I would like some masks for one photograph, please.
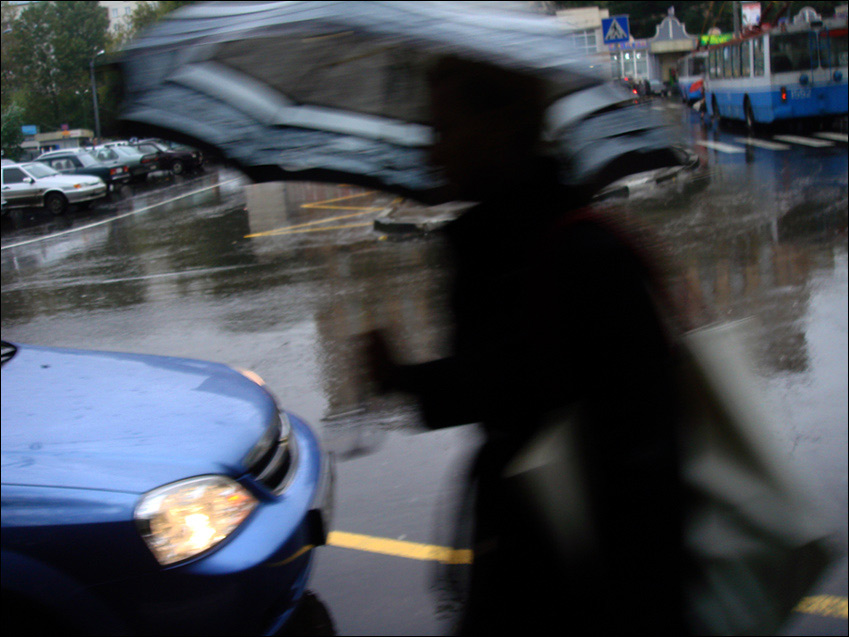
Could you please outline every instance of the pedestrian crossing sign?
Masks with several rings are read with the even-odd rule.
[[[629,29],[629,17],[626,15],[614,16],[610,18],[602,19],[602,24],[603,42],[606,44],[613,44],[617,43],[628,42],[630,38]]]

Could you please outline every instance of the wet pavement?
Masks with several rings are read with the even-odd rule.
[[[414,406],[400,399],[370,399],[361,390],[351,337],[373,327],[391,328],[408,347],[412,359],[425,360],[446,351],[445,258],[435,225],[390,228],[391,212],[411,207],[393,196],[346,186],[292,183],[251,186],[235,171],[211,168],[203,175],[163,180],[89,211],[74,211],[57,220],[35,212],[2,219],[2,338],[26,343],[174,355],[214,360],[259,372],[284,406],[310,420],[337,456],[337,507],[332,530],[361,538],[460,548],[450,521],[461,496],[462,476],[478,438],[473,426],[424,434]],[[811,594],[836,604],[809,605],[809,613],[797,613],[786,634],[845,634],[847,582],[847,202],[847,143],[808,132],[797,136],[820,144],[765,137],[748,141],[744,131],[702,125],[698,116],[674,103],[657,100],[647,105],[669,119],[673,132],[701,157],[700,167],[661,181],[639,177],[602,204],[649,223],[666,242],[691,290],[691,310],[701,323],[752,317],[749,339],[766,400],[784,426],[778,442],[798,472],[808,479],[835,529],[844,557]],[[332,545],[318,550],[311,586],[340,634],[444,634],[449,632],[457,607],[436,591],[436,561],[399,556],[363,539],[361,550]],[[450,569],[462,576],[462,564]]]

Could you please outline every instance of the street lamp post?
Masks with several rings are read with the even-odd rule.
[[[92,90],[95,127],[95,135],[98,142],[100,141],[101,133],[98,103],[94,69],[94,62],[97,57],[105,53],[105,50],[100,50],[90,59],[90,70]]]

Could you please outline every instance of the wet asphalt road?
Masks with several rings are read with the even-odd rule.
[[[343,186],[299,184],[250,186],[238,173],[210,168],[203,175],[159,180],[106,205],[54,220],[36,212],[2,219],[2,338],[26,343],[173,355],[214,360],[259,372],[285,406],[314,424],[337,457],[337,503],[332,529],[361,539],[361,548],[324,547],[319,550],[310,587],[329,614],[338,634],[446,634],[456,616],[456,606],[436,589],[447,571],[431,560],[399,556],[384,540],[467,549],[453,536],[452,511],[462,496],[462,476],[477,440],[473,426],[424,434],[414,406],[397,399],[368,399],[359,388],[350,337],[375,326],[393,329],[415,359],[426,359],[444,352],[446,333],[444,307],[446,275],[441,243],[436,236],[389,236],[373,230],[373,220],[396,201],[389,195]],[[760,147],[745,143],[743,131],[702,126],[698,116],[672,102],[651,102],[701,158],[701,167],[662,184],[633,182],[629,197],[606,202],[648,222],[665,238],[693,289],[692,308],[702,322],[751,317],[750,341],[766,399],[785,425],[778,442],[796,469],[808,479],[834,528],[844,556],[813,593],[807,612],[795,614],[786,634],[846,634],[847,561],[847,144],[806,133],[794,140],[765,137]],[[461,579],[466,566],[449,567]]]

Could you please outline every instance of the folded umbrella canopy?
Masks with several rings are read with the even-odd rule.
[[[548,133],[563,161],[563,181],[597,188],[624,174],[679,163],[683,156],[672,149],[662,128],[641,109],[635,109],[628,95],[605,83],[594,62],[570,48],[563,29],[553,18],[517,9],[524,3],[446,2],[212,2],[189,6],[171,14],[124,49],[120,65],[125,91],[120,119],[128,133],[156,134],[217,151],[257,181],[286,179],[347,182],[403,194],[428,203],[441,203],[442,177],[426,160],[432,137],[428,110],[427,71],[439,57],[449,55],[491,64],[543,78],[551,103]]]

